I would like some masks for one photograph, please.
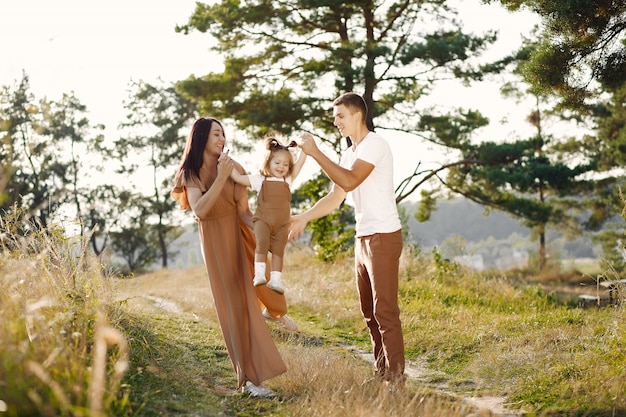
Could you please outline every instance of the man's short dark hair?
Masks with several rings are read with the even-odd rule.
[[[362,115],[362,121],[365,122],[366,120],[368,110],[364,99],[358,94],[352,92],[348,92],[343,94],[336,98],[333,102],[333,106],[344,105],[352,114],[357,111],[360,111]]]

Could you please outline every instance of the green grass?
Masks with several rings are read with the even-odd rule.
[[[626,344],[626,315],[623,307],[581,309],[564,302],[542,286],[496,273],[482,274],[461,270],[444,263],[444,269],[436,261],[420,258],[408,259],[404,258],[400,296],[407,357],[410,361],[424,361],[436,377],[436,384],[446,383],[460,395],[493,395],[504,396],[528,412],[581,415],[626,414],[626,361],[624,348]],[[356,306],[356,293],[341,298],[342,291],[329,294],[322,291],[315,295],[315,307],[302,313],[314,316],[316,310],[333,314],[320,314],[316,327],[323,329],[328,340],[368,347],[367,334],[358,329],[363,329],[359,313],[347,306]],[[334,273],[343,272],[345,286],[351,286],[350,260],[346,260],[343,270],[333,263]],[[345,316],[348,309],[351,313],[347,319],[357,327],[346,326],[334,317]],[[301,313],[300,300],[296,300],[296,312]],[[308,280],[304,286],[311,287]]]
[[[233,390],[236,383],[227,353],[222,343],[219,329],[215,329],[211,323],[196,321],[189,316],[181,316],[160,313],[157,309],[145,307],[140,311],[136,310],[123,317],[118,325],[127,331],[130,343],[132,366],[124,381],[124,387],[128,392],[132,403],[137,406],[132,415],[169,416],[219,415],[227,411],[231,415],[247,415],[236,414],[237,410],[254,409],[256,405]],[[272,402],[266,401],[265,407],[273,407]]]
[[[503,398],[511,408],[521,408],[529,415],[603,416],[626,415],[626,313],[623,306],[583,309],[556,296],[554,285],[574,289],[559,277],[467,272],[441,257],[430,258],[408,249],[401,260],[400,300],[408,365],[417,375],[403,392],[390,391],[378,384],[362,384],[372,376],[372,367],[360,355],[371,351],[369,338],[360,314],[350,257],[341,258],[332,264],[319,261],[307,248],[291,248],[286,259],[284,278],[291,315],[300,325],[300,332],[291,335],[270,324],[272,335],[289,369],[287,373],[265,383],[280,395],[275,399],[252,399],[236,390],[236,378],[222,340],[204,267],[161,271],[129,279],[105,278],[97,265],[76,257],[76,243],[45,234],[5,243],[0,258],[0,283],[4,292],[0,308],[0,408],[8,416],[308,416],[466,416],[477,411],[467,404],[467,397],[495,396]],[[92,401],[97,342],[107,340],[102,414]],[[170,300],[179,308],[169,311],[154,300]]]
[[[626,414],[626,360],[624,348],[626,341],[626,316],[623,308],[579,309],[560,303],[550,294],[535,286],[510,285],[506,279],[487,280],[479,274],[465,272],[452,277],[442,278],[424,277],[402,285],[403,312],[409,358],[427,355],[430,365],[442,371],[451,379],[466,378],[483,393],[508,394],[511,401],[523,404],[523,408],[530,411],[569,413],[576,415],[599,415],[600,409],[609,414],[616,410]]]

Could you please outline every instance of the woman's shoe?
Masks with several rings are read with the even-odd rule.
[[[264,387],[255,385],[248,380],[242,388],[242,393],[248,393],[252,397],[267,398],[271,398],[277,395],[271,390]]]
[[[268,321],[274,322],[282,327],[287,331],[294,332],[298,331],[298,326],[296,322],[292,319],[286,315],[281,316],[280,318],[276,318],[272,316],[266,308],[262,312],[263,317]]]

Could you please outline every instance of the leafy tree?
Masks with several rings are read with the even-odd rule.
[[[141,273],[147,271],[147,267],[153,263],[158,257],[158,252],[153,237],[154,230],[149,224],[138,224],[137,226],[124,228],[119,231],[113,231],[110,233],[112,242],[112,247],[117,255],[118,253],[126,264],[120,268],[119,272],[124,275],[128,275],[132,273]]]
[[[612,91],[611,98],[603,103],[602,116],[597,118],[597,138],[590,138],[590,144],[595,149],[599,148],[599,153],[598,157],[600,170],[607,171],[626,165],[626,105],[626,83],[620,87]]]
[[[591,135],[587,138],[586,149],[594,155],[598,164],[598,170],[601,176],[597,182],[592,196],[587,200],[587,206],[592,212],[586,226],[591,230],[598,230],[608,221],[613,221],[617,218],[620,223],[623,206],[620,190],[626,186],[626,181],[623,168],[626,161],[626,109],[624,105],[626,101],[626,82],[622,87],[614,90],[608,99],[599,106],[602,110],[595,119],[596,123],[595,135]],[[612,239],[609,244],[613,243]]]
[[[446,182],[449,189],[485,206],[501,210],[521,219],[523,224],[530,228],[538,242],[539,270],[543,269],[546,264],[546,234],[548,226],[563,231],[571,236],[576,236],[579,232],[578,221],[579,205],[573,196],[587,187],[587,181],[580,179],[580,175],[589,172],[594,166],[585,163],[571,167],[562,162],[552,160],[550,143],[553,138],[547,135],[538,136],[509,143],[486,142],[476,146],[471,146],[464,149],[467,157],[474,157],[482,163],[452,168]],[[502,155],[512,159],[507,163],[502,163]]]
[[[546,265],[547,258],[546,245],[546,234],[548,227],[565,232],[566,236],[572,237],[580,235],[580,218],[583,205],[580,196],[592,189],[592,182],[588,178],[588,174],[596,170],[597,165],[593,157],[579,152],[586,137],[556,137],[549,133],[548,121],[556,122],[559,128],[570,119],[567,113],[553,108],[550,95],[535,87],[525,79],[529,56],[536,46],[528,40],[512,62],[513,66],[512,75],[517,75],[516,79],[505,83],[502,88],[503,95],[520,100],[531,96],[535,103],[525,120],[535,129],[531,137],[506,141],[484,141],[476,145],[463,133],[455,134],[448,140],[447,145],[458,149],[466,160],[472,160],[476,162],[451,166],[445,184],[448,190],[462,195],[487,207],[499,209],[519,219],[531,230],[531,234],[538,240],[538,266],[541,271]],[[422,120],[431,131],[453,131],[454,127],[448,126],[448,120]],[[429,195],[422,203],[418,215],[426,219],[434,206],[433,196]],[[438,133],[438,137],[446,137]]]
[[[149,198],[127,187],[113,187],[107,195],[111,204],[107,209],[104,215],[115,220],[109,224],[106,236],[109,242],[109,246],[104,253],[107,263],[118,268],[121,274],[129,274],[147,272],[159,257],[160,250],[156,227],[147,220],[153,215]]]
[[[109,243],[109,236],[108,232],[115,229],[120,220],[120,213],[115,209],[119,206],[116,204],[117,196],[120,191],[116,185],[109,184],[96,185],[89,189],[86,196],[89,203],[83,208],[83,223],[86,227],[89,238],[89,243],[95,255],[99,257],[103,254],[108,247]]]
[[[5,209],[17,201],[25,209],[24,218],[36,217],[39,225],[45,229],[53,216],[71,200],[80,214],[80,198],[84,190],[78,181],[81,177],[82,161],[86,160],[84,150],[79,158],[77,148],[79,144],[88,147],[99,141],[102,137],[93,134],[92,127],[85,116],[86,109],[73,94],[65,94],[60,101],[56,102],[43,99],[36,102],[34,96],[30,91],[29,78],[24,74],[22,79],[13,87],[4,86],[0,98],[2,105],[0,110],[1,126],[3,137],[1,154],[4,158],[2,171],[7,181],[6,192],[7,198],[4,204]]]
[[[3,209],[8,210],[16,201],[27,210],[22,214],[27,217],[37,216],[45,228],[49,214],[57,207],[57,198],[59,191],[50,189],[52,184],[48,179],[51,172],[50,161],[54,159],[48,141],[39,134],[42,124],[42,114],[39,106],[33,103],[35,99],[30,90],[29,78],[24,74],[21,80],[13,86],[4,86],[0,97],[2,122],[3,146],[2,154],[7,158],[3,160],[3,173],[8,174],[6,193],[7,197]]]
[[[346,91],[361,92],[369,106],[368,124],[374,128],[374,120],[389,123],[386,127],[419,134],[418,120],[423,111],[415,104],[441,79],[455,77],[468,81],[481,78],[484,70],[496,68],[471,64],[496,37],[492,31],[480,37],[464,33],[448,3],[442,0],[382,2],[362,1],[298,0],[279,1],[261,0],[234,1],[224,0],[210,5],[198,3],[188,23],[176,29],[185,33],[194,30],[208,33],[217,40],[216,50],[224,56],[224,70],[220,73],[209,73],[201,77],[192,76],[177,84],[181,92],[197,102],[202,111],[224,119],[230,118],[236,121],[237,127],[258,136],[271,129],[287,135],[295,130],[311,130],[338,151],[341,147],[340,137],[328,138],[328,134],[335,131],[329,111],[332,99]],[[435,19],[438,25],[428,24]]]
[[[125,105],[129,112],[126,120],[122,125],[127,134],[116,141],[112,152],[121,163],[119,173],[132,174],[148,169],[150,184],[140,184],[142,199],[129,200],[142,205],[139,209],[146,224],[133,229],[133,233],[148,233],[152,235],[159,249],[162,267],[168,267],[168,244],[183,232],[180,228],[173,225],[172,216],[175,206],[175,201],[171,199],[170,194],[173,171],[172,167],[179,163],[189,123],[196,113],[196,106],[176,92],[174,86],[153,85],[143,82],[139,82],[131,84],[131,95]]]
[[[209,5],[198,2],[188,24],[177,27],[178,31],[185,33],[195,30],[211,35],[217,42],[215,49],[224,57],[224,70],[199,77],[192,76],[178,83],[179,92],[197,102],[201,111],[223,119],[232,119],[240,130],[258,138],[270,129],[286,135],[296,130],[311,132],[337,152],[344,146],[336,132],[329,111],[334,98],[345,91],[356,91],[362,94],[368,106],[367,124],[372,129],[377,127],[413,133],[417,141],[431,138],[422,134],[419,120],[430,112],[421,101],[440,80],[454,78],[468,82],[481,79],[486,71],[499,71],[499,65],[477,65],[479,56],[497,38],[493,31],[478,35],[464,33],[454,11],[445,0],[377,2],[371,1],[292,0],[282,1],[258,0],[233,1],[224,0]],[[341,225],[321,219],[310,225],[318,239],[344,233]],[[460,112],[455,116],[461,125],[473,127],[472,112]],[[411,192],[416,188],[408,186],[404,190]],[[402,194],[398,202],[410,194]]]
[[[81,235],[88,236],[92,250],[97,256],[101,255],[109,243],[108,228],[120,221],[118,214],[112,211],[116,206],[115,202],[120,191],[113,185],[93,184],[103,169],[103,125],[94,125],[87,119],[87,109],[72,93],[63,95],[59,101],[40,100],[36,102],[34,95],[30,91],[28,76],[24,75],[16,85],[3,87],[1,96],[0,131],[2,138],[0,170],[6,181],[7,198],[0,206],[4,211],[19,213],[25,225],[37,225],[47,230],[50,217],[59,213],[62,209],[67,211],[73,224],[77,224]],[[37,221],[29,221],[34,216]]]
[[[92,126],[86,115],[87,109],[73,94],[63,94],[61,101],[48,103],[44,110],[45,127],[44,132],[55,143],[57,163],[53,168],[60,181],[60,186],[65,190],[66,196],[62,202],[72,206],[80,229],[80,236],[87,236],[89,228],[93,226],[86,217],[86,210],[95,208],[91,185],[86,180],[92,177],[93,173],[102,171],[100,151],[102,151],[103,134],[96,132],[105,128],[101,125]]]
[[[626,93],[626,4],[622,1],[604,1],[498,0],[513,11],[525,7],[541,15],[543,31],[538,48],[529,55],[529,62],[524,71],[526,79],[536,91],[546,94],[554,94],[560,98],[559,109],[574,111],[581,118],[593,118],[594,131],[579,141],[563,144],[569,151],[594,161],[597,171],[593,190],[585,194],[581,204],[591,211],[585,223],[587,229],[598,231],[609,222],[607,233],[601,232],[594,237],[607,250],[614,252],[616,228],[624,233],[624,228],[616,223],[621,223],[620,213],[623,208],[618,191],[624,184],[623,162],[626,157],[625,133],[626,115],[623,104]]]
[[[483,0],[487,3],[498,2],[512,10],[527,8],[541,16],[544,30],[540,45],[532,55],[528,70],[528,77],[534,86],[545,92],[555,93],[562,98],[561,105],[572,108],[590,107],[593,98],[606,91],[611,91],[622,86],[626,80],[626,3],[618,0],[596,1],[562,0]]]
[[[621,251],[615,248],[623,245],[619,242],[626,242],[626,228],[624,224],[624,201],[623,194],[626,187],[626,180],[623,167],[626,160],[626,109],[624,105],[626,101],[626,83],[621,88],[615,89],[611,97],[603,105],[605,115],[597,118],[597,136],[589,136],[587,148],[595,152],[600,178],[595,184],[593,191],[585,201],[585,206],[591,213],[585,224],[586,228],[592,231],[592,240],[601,245],[605,261],[610,264],[617,273],[621,273],[626,270],[626,264]]]
[[[353,209],[342,203],[338,210],[333,211],[332,213],[311,223],[310,227],[311,237],[311,241],[317,249],[316,252],[319,258],[326,261],[332,261],[339,254],[348,250],[353,247],[354,225],[355,221]],[[297,207],[304,207],[311,201],[316,201],[323,197],[330,189],[330,181],[324,173],[320,172],[317,176],[304,184],[292,194],[292,203]]]

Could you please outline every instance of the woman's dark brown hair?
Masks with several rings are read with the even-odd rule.
[[[193,176],[197,178],[199,177],[199,172],[203,162],[203,155],[208,139],[209,134],[213,123],[217,123],[223,128],[222,123],[217,119],[210,117],[204,117],[196,120],[193,124],[186,143],[181,164],[181,168],[184,172],[185,179],[189,180]]]

